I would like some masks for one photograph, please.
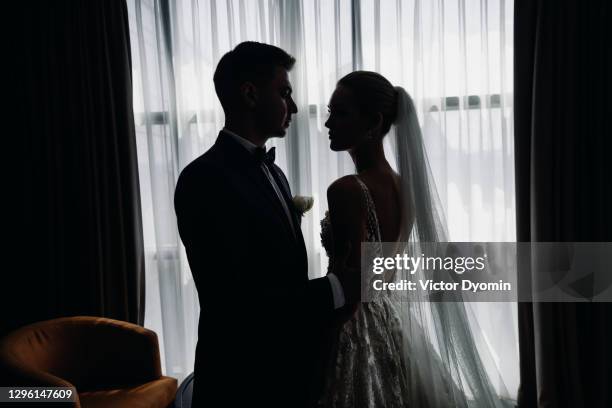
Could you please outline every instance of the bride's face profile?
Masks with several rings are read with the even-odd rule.
[[[345,86],[339,85],[333,93],[328,106],[329,116],[325,124],[329,131],[330,149],[333,151],[340,151],[351,150],[358,146],[368,139],[368,131],[367,122],[363,114],[362,115],[351,90]]]

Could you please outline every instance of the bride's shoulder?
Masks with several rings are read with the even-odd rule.
[[[330,206],[333,206],[334,204],[341,205],[350,203],[354,204],[362,202],[358,198],[362,195],[361,188],[358,181],[355,176],[349,175],[340,178],[336,180],[328,187],[327,192],[328,201]]]
[[[351,175],[347,175],[337,179],[333,182],[332,182],[328,188],[328,193],[333,193],[344,192],[342,193],[358,192],[360,191],[360,187],[357,180],[355,176]]]

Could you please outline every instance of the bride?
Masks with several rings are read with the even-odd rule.
[[[361,242],[369,243],[374,256],[384,256],[383,242],[398,243],[404,241],[436,242],[445,240],[444,223],[436,205],[437,197],[428,173],[428,166],[414,105],[406,91],[393,85],[379,73],[356,71],[345,76],[338,83],[329,103],[329,117],[325,124],[329,130],[330,148],[334,151],[348,151],[355,165],[357,174],[343,177],[332,183],[328,190],[329,212],[321,222],[322,243],[330,258],[329,272],[336,274],[344,282],[353,281],[358,288],[360,278]],[[465,307],[461,302],[400,302],[389,292],[380,291],[366,303],[351,302],[352,296],[347,296],[348,304],[339,318],[333,337],[325,388],[319,406],[332,408],[455,407],[502,407],[488,379],[470,331]],[[397,173],[385,157],[383,139],[393,127],[396,134]]]

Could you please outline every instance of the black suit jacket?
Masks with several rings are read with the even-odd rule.
[[[200,302],[199,336],[196,351],[194,393],[194,407],[217,406],[308,406],[320,389],[322,376],[320,354],[333,308],[331,288],[327,278],[308,280],[306,250],[287,181],[280,168],[274,166],[273,173],[294,219],[294,233],[271,185],[253,156],[228,134],[221,132],[214,146],[187,166],[180,175],[175,193],[175,207],[180,235],[184,244]],[[215,405],[214,401],[221,401],[223,405]]]

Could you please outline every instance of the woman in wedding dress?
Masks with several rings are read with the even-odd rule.
[[[360,263],[360,242],[398,242],[402,233],[402,218],[413,216],[404,212],[401,204],[399,175],[392,168],[384,155],[382,139],[395,120],[396,104],[395,89],[381,76],[373,73],[355,72],[341,79],[329,103],[329,118],[324,125],[329,128],[330,148],[335,151],[349,151],[358,174],[339,178],[328,189],[329,214],[322,222],[322,240],[332,265],[334,258],[346,258],[346,264],[356,272]],[[331,407],[406,407],[403,396],[407,394],[405,366],[402,360],[400,322],[392,304],[386,296],[380,296],[372,302],[348,306],[334,340],[329,377],[324,405]],[[358,81],[358,90],[364,101],[375,106],[359,106],[354,83]],[[375,89],[363,89],[363,82]],[[350,248],[349,254],[342,253],[344,248]],[[333,271],[337,274],[347,273],[342,271]]]
[[[322,243],[330,259],[330,271],[347,281],[346,273],[353,274],[348,279],[360,280],[361,244],[367,242],[368,256],[385,256],[382,243],[408,241],[435,242],[445,240],[441,213],[435,204],[436,194],[428,174],[428,167],[417,117],[411,99],[402,88],[394,86],[377,72],[356,71],[340,79],[329,103],[329,117],[325,125],[329,130],[330,148],[334,151],[348,151],[355,165],[357,174],[343,177],[332,183],[328,190],[329,212],[321,222]],[[376,290],[367,302],[346,305],[339,319],[333,336],[324,394],[320,402],[321,407],[337,408],[502,407],[487,377],[474,344],[462,303],[398,302],[390,292]],[[392,128],[396,134],[397,173],[384,154],[383,139]],[[436,322],[428,327],[427,316]],[[387,281],[395,276],[386,276]]]

